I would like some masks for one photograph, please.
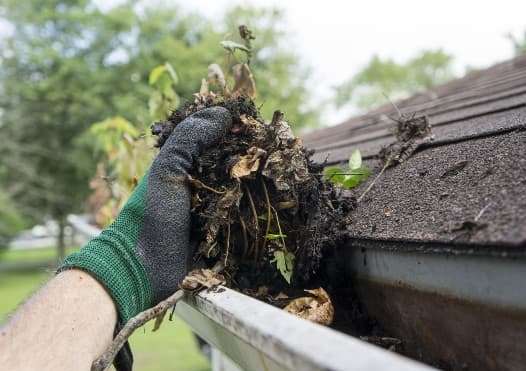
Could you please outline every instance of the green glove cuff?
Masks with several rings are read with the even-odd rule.
[[[124,323],[140,312],[150,307],[153,303],[153,292],[146,272],[136,252],[136,247],[144,216],[148,174],[142,179],[115,221],[98,236],[91,240],[78,252],[72,254],[66,258],[59,271],[76,268],[86,271],[95,277],[109,292],[117,306],[121,321]]]

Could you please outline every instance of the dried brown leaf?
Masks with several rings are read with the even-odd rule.
[[[232,67],[233,75],[235,82],[232,94],[238,96],[247,96],[253,99],[256,97],[256,87],[254,79],[249,67],[246,63],[241,64],[237,64]]]
[[[208,83],[217,85],[224,91],[226,88],[226,82],[224,74],[220,66],[219,65],[214,63],[208,66]]]
[[[209,269],[195,269],[190,272],[183,280],[181,284],[181,288],[185,290],[192,291],[198,290],[203,288],[207,288],[209,289],[225,284],[226,280],[225,280],[224,276]]]
[[[261,124],[252,116],[247,116],[246,114],[242,114],[241,116],[240,114],[240,121],[245,125],[252,127],[256,127]]]
[[[210,92],[209,93],[209,88],[208,83],[206,79],[202,79],[201,83],[200,92],[199,90],[199,95],[204,96],[208,95]]]
[[[252,147],[247,151],[247,155],[241,156],[237,163],[231,168],[230,173],[231,177],[238,179],[248,176],[257,171],[258,171],[260,164],[260,159],[266,156],[266,151],[260,148]]]
[[[280,292],[273,298],[276,300],[288,299],[289,297],[289,296],[282,292]]]
[[[225,191],[217,202],[213,216],[207,220],[204,230],[207,231],[204,239],[200,245],[199,250],[203,255],[208,257],[215,256],[218,251],[215,248],[217,235],[221,227],[229,223],[228,215],[231,208],[235,206],[239,206],[239,202],[242,194],[238,186],[236,188]]]
[[[330,297],[322,287],[312,290],[304,290],[313,296],[302,297],[294,300],[287,305],[284,310],[292,314],[294,314],[302,318],[324,325],[329,325],[332,323],[334,316],[334,309]]]

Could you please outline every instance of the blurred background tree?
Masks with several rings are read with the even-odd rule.
[[[268,119],[275,108],[285,111],[288,119],[299,128],[317,123],[317,114],[306,107],[309,97],[306,71],[284,42],[280,25],[283,16],[279,11],[246,7],[229,10],[223,20],[212,22],[198,16],[181,13],[175,5],[136,6],[134,1],[125,2],[106,11],[101,10],[91,0],[4,0],[0,6],[0,16],[13,26],[14,35],[0,40],[0,149],[3,159],[0,171],[0,189],[23,217],[33,224],[48,216],[58,221],[61,231],[59,241],[63,241],[63,228],[67,214],[81,211],[89,192],[89,180],[95,174],[97,163],[108,154],[97,150],[97,141],[86,140],[84,135],[92,124],[118,115],[132,125],[140,135],[147,133],[151,122],[147,102],[153,92],[148,80],[150,71],[156,66],[167,61],[174,66],[178,74],[176,93],[184,101],[197,91],[210,63],[220,61],[224,54],[219,44],[226,32],[237,33],[237,24],[246,23],[254,30],[257,38],[254,42],[255,53],[251,67],[258,85],[258,101]],[[59,242],[59,256],[64,255],[64,243]]]
[[[6,246],[9,239],[14,236],[25,227],[27,227],[26,221],[24,219],[21,214],[13,203],[5,193],[0,191],[0,205],[2,205],[0,208],[0,249]]]
[[[515,57],[526,53],[526,31],[524,31],[522,35],[516,37],[513,33],[509,32],[506,36],[510,41],[512,44]]]
[[[369,109],[382,104],[386,102],[386,96],[393,100],[403,99],[417,92],[426,90],[436,85],[447,82],[454,77],[452,70],[453,57],[441,49],[436,50],[424,50],[405,62],[399,63],[389,58],[383,59],[377,56],[373,56],[367,65],[351,78],[336,87],[336,105],[340,107],[351,104],[361,109]]]
[[[320,117],[320,105],[314,106],[310,104],[312,87],[309,83],[309,68],[302,63],[298,54],[293,52],[292,41],[285,31],[285,18],[283,13],[280,9],[237,6],[227,12],[222,30],[228,38],[241,42],[238,32],[238,26],[242,24],[249,26],[256,38],[252,43],[254,52],[251,60],[250,67],[255,77],[258,96],[256,101],[261,105],[260,109],[264,117],[269,120],[275,110],[279,109],[284,112],[287,120],[293,125],[293,129],[297,132],[301,129],[318,126]]]

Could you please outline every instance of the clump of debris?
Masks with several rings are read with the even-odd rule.
[[[239,26],[240,42],[224,41],[220,44],[229,53],[240,52],[246,54],[246,62],[232,65],[230,82],[218,64],[209,65],[207,78],[203,79],[199,93],[194,94],[194,99],[171,114],[166,121],[154,124],[151,132],[159,137],[157,145],[161,147],[177,125],[191,114],[208,107],[220,106],[229,110],[233,118],[232,128],[220,143],[209,149],[199,158],[188,179],[192,188],[192,236],[198,238],[195,259],[196,267],[215,267],[219,262],[230,286],[262,299],[274,296],[274,303],[287,296],[284,291],[296,288],[303,294],[315,299],[308,302],[314,307],[331,301],[324,290],[302,292],[320,269],[320,262],[325,252],[338,246],[347,236],[348,216],[356,201],[346,190],[334,186],[323,178],[323,166],[310,161],[311,153],[304,148],[300,139],[295,137],[282,112],[276,110],[270,122],[265,122],[254,103],[256,87],[249,65],[252,54],[252,41],[256,38],[246,26]]]
[[[317,272],[324,252],[334,248],[346,238],[347,218],[354,205],[354,198],[346,191],[335,186],[323,178],[322,167],[310,161],[311,153],[304,148],[300,139],[295,137],[282,112],[276,111],[271,122],[267,123],[263,120],[251,98],[243,94],[234,93],[227,97],[215,94],[202,89],[193,102],[174,112],[166,122],[155,125],[152,131],[159,136],[158,146],[162,146],[172,130],[185,118],[193,113],[208,107],[219,106],[227,108],[233,116],[232,128],[223,140],[200,157],[189,178],[192,189],[192,236],[200,238],[195,260],[210,268],[220,261],[231,286],[251,293],[263,286],[279,291],[289,287],[304,287]]]

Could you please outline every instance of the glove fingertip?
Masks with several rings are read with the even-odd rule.
[[[217,106],[213,106],[215,107],[210,107],[197,112],[193,115],[205,120],[215,123],[220,123],[224,125],[225,129],[229,129],[232,123],[232,116],[229,110],[223,107]]]

